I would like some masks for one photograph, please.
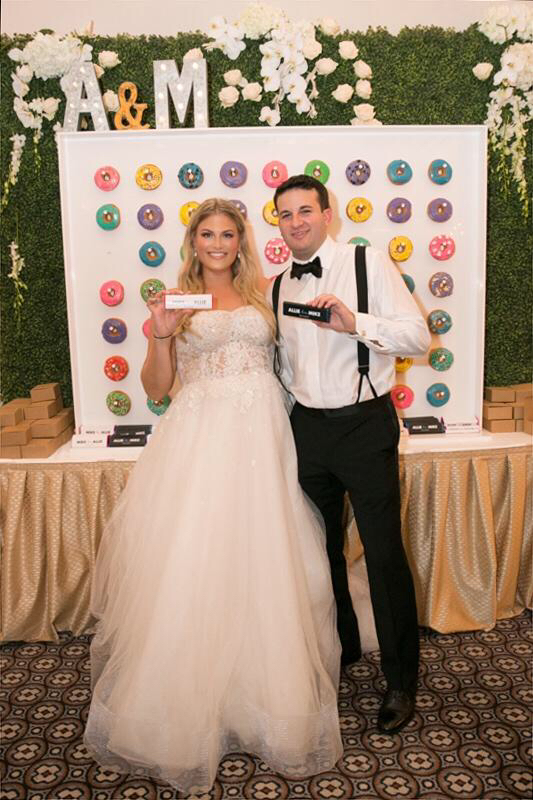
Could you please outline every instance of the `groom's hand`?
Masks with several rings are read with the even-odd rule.
[[[329,323],[316,321],[313,321],[317,326],[334,330],[340,332],[352,334],[356,334],[356,321],[355,314],[340,300],[336,296],[329,294],[321,294],[307,304],[317,308],[329,308],[331,311],[331,318]]]

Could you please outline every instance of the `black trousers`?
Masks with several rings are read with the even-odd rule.
[[[359,631],[349,592],[346,561],[343,553],[344,532],[342,523],[345,491],[349,495],[365,553],[371,597],[381,655],[381,665],[389,688],[415,692],[418,672],[419,642],[414,586],[402,543],[398,459],[399,424],[390,396],[385,395],[342,410],[332,411],[307,408],[296,403],[291,415],[291,423],[297,448],[299,481],[303,489],[319,508],[325,520],[328,553],[337,608],[337,624],[345,660],[356,660],[360,652]]]

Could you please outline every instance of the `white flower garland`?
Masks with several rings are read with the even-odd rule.
[[[20,330],[21,314],[21,310],[24,300],[23,291],[28,289],[27,284],[21,279],[20,274],[25,264],[24,258],[19,254],[18,242],[12,241],[9,246],[11,261],[11,270],[8,274],[8,278],[13,279],[15,290],[15,295],[13,303],[17,328],[17,332]]]
[[[1,204],[1,208],[4,209],[8,203],[10,188],[16,185],[18,178],[18,173],[20,168],[22,153],[26,140],[26,136],[22,134],[15,134],[9,138],[13,143],[10,160],[10,165],[8,175],[4,183]]]

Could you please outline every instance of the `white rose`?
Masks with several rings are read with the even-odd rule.
[[[29,83],[33,77],[33,72],[31,68],[26,64],[23,65],[16,68],[15,72],[18,78],[25,83]]]
[[[314,39],[308,39],[304,41],[303,50],[303,54],[305,58],[309,60],[313,60],[318,57],[322,51],[322,45]]]
[[[242,72],[238,69],[233,69],[225,72],[223,76],[225,81],[227,85],[231,86],[235,86],[239,84],[242,80]]]
[[[114,67],[121,63],[116,52],[112,51],[108,51],[104,50],[99,53],[98,58],[98,62],[101,67],[105,69],[113,68]]]
[[[108,111],[113,112],[117,111],[119,107],[119,103],[118,96],[113,90],[109,89],[104,93],[102,97],[104,108]]]
[[[372,78],[372,69],[365,61],[359,60],[354,63],[354,70],[357,77],[363,79],[368,79]]]
[[[218,97],[223,108],[230,108],[236,103],[239,98],[239,93],[237,89],[233,86],[226,86],[218,92]]]
[[[49,97],[44,101],[43,105],[42,112],[46,119],[51,121],[55,116],[57,112],[59,105],[59,98]]]
[[[94,68],[95,74],[97,79],[101,78],[104,73],[104,69],[97,64],[94,64]]]
[[[483,81],[487,79],[490,75],[493,69],[493,65],[487,62],[480,62],[472,70],[475,77]]]
[[[338,34],[340,30],[340,27],[338,23],[334,18],[326,17],[321,19],[318,23],[320,28],[324,34],[334,36]]]
[[[355,90],[358,96],[364,99],[368,99],[372,93],[372,89],[370,81],[361,79],[356,82]]]
[[[369,120],[362,120],[355,117],[350,120],[351,126],[363,126],[367,127],[372,126],[381,126],[384,124],[379,120],[374,118]]]
[[[260,83],[255,82],[253,83],[248,83],[242,90],[242,96],[244,100],[248,100],[256,102],[261,100],[262,87]]]
[[[18,48],[14,48],[9,51],[8,52],[8,57],[12,60],[16,62],[19,62],[23,60],[23,51]]]
[[[23,81],[14,73],[11,74],[12,82],[12,86],[14,94],[19,97],[24,97],[29,91],[29,86]]]
[[[353,95],[354,91],[353,87],[348,84],[339,84],[336,89],[332,92],[332,96],[339,102],[346,103],[350,100]]]
[[[353,108],[357,118],[358,119],[364,122],[366,122],[374,118],[375,114],[374,107],[370,104],[364,103],[353,106]]]
[[[190,60],[198,60],[204,58],[203,54],[200,48],[193,48],[187,51],[183,57],[183,61]]]
[[[316,62],[316,69],[318,74],[326,76],[334,72],[338,64],[333,60],[329,58],[323,58]]]
[[[259,118],[260,122],[267,122],[268,125],[273,126],[277,125],[280,121],[280,112],[276,109],[272,109],[267,106],[263,106],[261,110]]]
[[[62,76],[68,72],[73,64],[79,61],[84,49],[79,39],[70,35],[62,38],[56,34],[44,34],[39,32],[26,45],[22,53],[22,60],[33,70],[35,77],[46,79]],[[91,47],[87,46],[86,50],[90,58]]]
[[[339,43],[339,54],[341,58],[346,59],[353,59],[357,57],[359,51],[353,41],[346,40]]]

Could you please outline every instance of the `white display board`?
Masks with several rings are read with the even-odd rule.
[[[415,396],[406,416],[435,415],[450,423],[477,426],[481,418],[484,335],[486,211],[486,128],[482,126],[317,127],[243,128],[58,133],[58,140],[63,232],[74,401],[77,425],[92,426],[119,423],[157,423],[158,418],[149,408],[139,375],[146,351],[146,339],[141,328],[148,315],[139,287],[147,278],[158,277],[168,288],[175,287],[185,227],[180,218],[180,208],[191,200],[199,203],[212,196],[241,200],[247,207],[252,236],[266,276],[282,271],[264,258],[264,248],[269,239],[279,236],[278,228],[265,222],[262,211],[274,192],[262,179],[263,166],[274,159],[286,164],[289,175],[302,173],[309,161],[320,160],[331,169],[327,185],[335,215],[330,233],[340,242],[359,235],[387,253],[392,237],[407,236],[414,245],[409,260],[389,265],[415,280],[414,296],[425,318],[434,309],[442,309],[451,315],[453,325],[447,333],[433,337],[432,348],[444,347],[453,353],[453,366],[442,373],[430,367],[427,356],[416,359],[408,372],[398,373],[398,383],[410,386]],[[243,162],[248,169],[247,181],[238,188],[229,188],[220,180],[220,168],[225,161]],[[160,186],[150,192],[139,187],[134,179],[139,166],[150,163],[159,167],[164,177]],[[137,219],[138,208],[147,203],[157,204],[164,213],[164,223],[153,232],[142,228]],[[453,237],[456,253],[447,261],[436,261],[429,252],[429,242],[439,233]],[[102,323],[111,316],[124,320],[129,334],[121,344],[109,344],[101,334]],[[126,290],[122,304],[110,308],[100,301],[99,288],[106,281],[119,280]],[[110,355],[120,355],[128,360],[130,374],[118,383],[104,375],[103,364]],[[180,167],[189,161],[199,165],[205,177],[197,189],[184,189],[177,177]],[[106,396],[113,390],[125,391],[132,400],[129,415],[118,418],[107,409]],[[96,223],[96,211],[107,203],[119,207],[122,221],[116,230],[104,230]],[[385,209],[395,197],[407,198],[412,205],[412,217],[404,223],[390,222]],[[364,197],[371,202],[374,211],[366,222],[355,222],[347,217],[346,208],[353,197]],[[158,268],[144,265],[138,251],[149,240],[163,245],[167,256]],[[429,288],[430,277],[439,270],[451,274],[455,286],[449,297],[434,297]],[[112,166],[120,173],[120,182],[113,191],[104,192],[95,185],[94,175],[101,166]],[[387,166],[395,159],[407,160],[413,172],[410,182],[395,186],[387,176]],[[428,178],[428,166],[434,159],[445,159],[454,171],[450,182],[439,186]],[[347,164],[360,159],[370,164],[371,176],[361,187],[350,183],[345,174]],[[453,205],[453,214],[446,223],[429,219],[426,206],[436,198],[444,198]],[[440,409],[429,405],[425,391],[434,383],[446,383],[451,397]]]

